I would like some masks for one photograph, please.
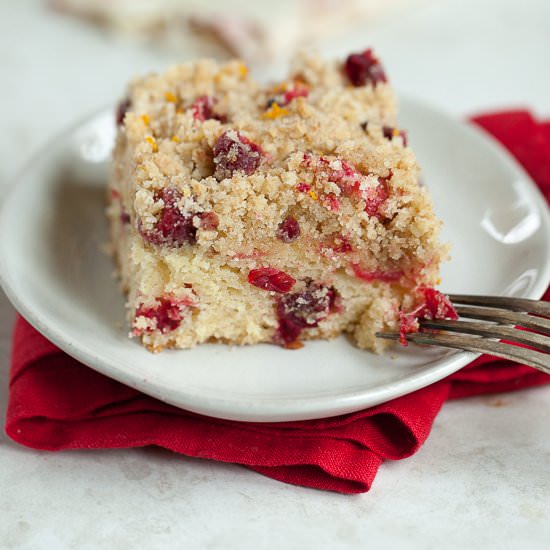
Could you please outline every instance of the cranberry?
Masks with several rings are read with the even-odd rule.
[[[196,305],[191,300],[187,299],[179,300],[171,296],[167,296],[157,299],[157,305],[151,307],[147,307],[140,305],[136,311],[135,317],[145,317],[156,322],[151,326],[146,328],[145,332],[150,333],[157,329],[162,333],[171,332],[179,327],[183,318],[186,306],[187,307]],[[134,333],[137,337],[142,334],[143,330],[139,329],[134,329]]]
[[[249,272],[248,279],[249,283],[263,290],[284,293],[290,291],[296,281],[295,279],[286,273],[277,269],[268,267],[261,267],[263,268],[254,269]]]
[[[131,102],[129,98],[125,98],[120,101],[117,107],[115,117],[117,126],[119,126],[123,123],[126,112],[128,111],[131,105]]]
[[[269,109],[275,103],[281,107],[287,106],[290,102],[299,97],[306,97],[309,95],[309,91],[307,87],[303,84],[299,82],[295,82],[294,87],[282,93],[270,98],[267,102],[267,108]]]
[[[372,217],[373,216],[380,217],[381,215],[380,208],[384,202],[389,198],[389,191],[388,182],[394,174],[390,170],[390,175],[384,178],[380,177],[378,179],[378,185],[374,188],[366,190],[365,203],[365,210],[368,215]]]
[[[383,126],[382,131],[383,129],[383,134],[385,138],[391,141],[394,137],[398,136],[402,137],[403,142],[404,146],[407,146],[407,136],[405,131],[400,131],[392,127],[387,126]]]
[[[140,231],[144,239],[152,244],[179,247],[189,244],[195,244],[196,240],[196,228],[193,224],[193,215],[189,213],[183,213],[178,206],[177,203],[181,196],[178,190],[174,188],[166,188],[160,194],[159,198],[163,200],[164,205],[157,222],[152,230],[148,231]]]
[[[387,177],[378,177],[378,184],[375,188],[365,187],[365,179],[367,176],[358,171],[352,164],[341,159],[337,159],[332,161],[323,157],[314,157],[310,154],[306,153],[303,158],[303,163],[306,168],[313,169],[317,178],[323,178],[338,185],[342,192],[346,196],[354,196],[365,201],[365,210],[369,216],[381,217],[380,208],[389,196],[389,190],[388,183],[393,175],[392,170]],[[333,198],[337,200],[328,206],[332,209],[338,209],[340,205],[336,197]],[[299,184],[297,190],[305,190],[306,184]]]
[[[383,137],[391,141],[394,137],[399,136],[402,138],[404,146],[407,146],[407,134],[405,131],[396,129],[396,128],[389,126],[382,126]],[[360,125],[363,130],[367,133],[368,125],[368,121],[363,121]]]
[[[318,283],[309,282],[304,291],[285,295],[279,298],[277,306],[277,313],[279,324],[276,336],[278,340],[287,345],[295,342],[304,329],[315,327],[332,312],[336,310],[337,293],[334,288],[325,286]]]
[[[394,136],[395,128],[388,126],[383,126],[382,129],[384,138],[389,139],[387,140],[392,140]]]
[[[439,291],[431,287],[420,287],[416,290],[420,293],[421,301],[411,312],[406,312],[400,311],[399,317],[400,321],[399,331],[400,333],[400,341],[405,347],[407,344],[406,336],[410,333],[418,332],[419,328],[418,319],[449,319],[454,320],[458,319],[458,315],[449,298]]]
[[[404,275],[403,271],[399,270],[391,270],[387,271],[377,270],[373,270],[369,271],[364,269],[358,264],[351,264],[354,274],[358,278],[368,282],[374,281],[391,282],[395,282],[399,280]]]
[[[208,230],[213,230],[217,228],[219,224],[219,220],[217,214],[212,211],[207,212],[199,214],[200,220],[200,225],[201,229]]]
[[[267,253],[261,250],[257,249],[254,249],[250,252],[244,252],[238,253],[232,256],[231,255],[231,259],[235,260],[258,259],[267,255]]]
[[[424,300],[424,306],[421,313],[423,319],[450,319],[454,320],[458,319],[458,315],[449,298],[439,291],[431,287],[422,287],[418,289],[422,293]]]
[[[301,97],[308,97],[309,93],[308,88],[302,85],[297,84],[294,88],[285,92],[283,98],[283,105],[287,105],[296,98]]]
[[[360,192],[361,183],[365,176],[360,172],[351,164],[342,159],[332,162],[321,156],[315,163],[319,175],[325,178],[329,181],[337,184],[345,195],[349,195],[356,194]],[[304,155],[304,163],[308,168],[315,162],[310,155]]]
[[[334,239],[331,247],[334,252],[342,254],[351,252],[353,249],[351,244],[345,236],[341,235],[337,235]]]
[[[278,228],[277,237],[284,242],[287,243],[291,242],[298,238],[300,234],[300,227],[298,222],[295,218],[291,216],[287,216],[281,223]]]
[[[322,204],[330,210],[334,212],[340,211],[339,210],[341,206],[340,201],[337,196],[333,193],[329,193],[322,198]]]
[[[227,115],[216,113],[214,107],[217,102],[217,99],[207,95],[203,95],[196,99],[192,106],[194,120],[202,121],[210,119],[218,120],[224,124],[227,120]]]
[[[123,211],[122,211],[120,215],[120,220],[123,225],[127,225],[130,224],[131,219],[129,214]]]
[[[236,171],[240,171],[247,175],[252,175],[258,168],[260,164],[263,151],[260,146],[252,142],[247,138],[235,130],[228,130],[221,134],[216,143],[213,150],[213,160],[215,167],[214,175],[218,181],[228,178],[231,178]]]
[[[414,312],[406,313],[400,311],[399,316],[399,342],[404,346],[408,345],[407,337],[406,339],[407,334],[418,332],[419,326],[418,319]]]
[[[373,54],[370,48],[362,53],[357,53],[349,55],[344,65],[344,70],[350,82],[355,86],[363,86],[370,83],[375,85],[379,82],[387,82],[386,74],[378,58]]]
[[[311,185],[304,182],[297,184],[296,189],[297,191],[307,193],[311,190],[312,186]]]

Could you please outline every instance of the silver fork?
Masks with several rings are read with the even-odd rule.
[[[406,335],[407,341],[420,344],[441,346],[479,353],[486,353],[525,364],[550,374],[550,302],[519,298],[476,295],[454,295],[449,296],[461,320],[420,320],[420,331]],[[376,336],[388,339],[399,339],[400,335],[396,332],[380,332]],[[516,346],[509,342],[524,344],[536,349],[530,349]],[[525,331],[515,327],[520,327],[534,330],[538,333]]]

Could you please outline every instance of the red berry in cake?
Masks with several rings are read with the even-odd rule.
[[[372,217],[375,216],[381,218],[381,207],[389,197],[389,191],[388,182],[393,175],[390,170],[390,175],[384,178],[380,177],[378,179],[378,184],[375,188],[367,189],[364,194],[365,202],[365,210],[368,215]]]
[[[296,189],[297,191],[305,193],[309,193],[310,192],[312,187],[310,184],[303,182],[298,184],[297,183]]]
[[[289,292],[294,285],[296,280],[285,272],[269,267],[261,267],[263,268],[254,269],[249,272],[248,279],[249,283],[263,290],[281,293]]]
[[[214,108],[217,101],[217,99],[207,95],[203,95],[196,99],[192,106],[193,115],[194,119],[202,122],[211,119],[217,120],[224,123],[228,120],[226,115],[217,113]]]
[[[419,331],[419,324],[418,319],[414,312],[409,313],[405,313],[401,311],[399,313],[399,341],[403,346],[407,346],[408,342],[406,337],[408,333],[409,334],[414,333]]]
[[[423,296],[424,300],[424,306],[421,312],[423,319],[450,319],[454,320],[458,319],[458,315],[448,296],[431,287],[420,287],[419,290]]]
[[[193,225],[193,214],[182,212],[178,205],[181,195],[177,189],[170,187],[162,190],[159,197],[164,203],[157,222],[152,230],[146,231],[140,229],[141,234],[146,241],[157,245],[162,245],[176,247],[187,245],[195,244],[197,228]]]
[[[217,215],[214,211],[210,211],[199,214],[200,220],[200,228],[208,231],[213,230],[217,228],[219,224],[219,220]]]
[[[353,54],[349,55],[344,64],[344,71],[352,85],[357,87],[369,84],[375,85],[380,82],[388,81],[383,68],[377,57],[373,54],[372,49],[368,49],[359,54]]]
[[[189,299],[177,299],[172,296],[165,296],[157,299],[157,304],[154,306],[148,306],[140,305],[136,311],[135,316],[136,320],[141,317],[152,320],[152,323],[147,323],[147,328],[139,328],[135,327],[133,331],[134,335],[139,336],[144,332],[149,333],[158,330],[162,333],[171,332],[179,327],[183,319],[186,308],[195,306],[195,303]]]
[[[353,248],[348,238],[344,236],[340,233],[335,233],[329,237],[326,241],[321,244],[320,249],[320,253],[324,256],[330,258],[334,256],[334,254],[347,254],[352,252]]]
[[[213,160],[215,167],[214,177],[219,181],[233,176],[234,172],[239,171],[247,175],[252,175],[258,168],[260,164],[263,152],[260,146],[254,143],[234,129],[230,129],[221,134],[213,148]]]
[[[404,147],[405,146],[407,146],[407,136],[405,131],[401,131],[393,127],[387,126],[383,126],[382,131],[383,129],[383,134],[385,138],[391,141],[395,137],[399,136],[402,138]]]
[[[122,211],[120,215],[120,220],[123,225],[127,225],[130,224],[131,220],[130,215],[127,213],[123,211]]]
[[[304,84],[296,83],[294,87],[284,93],[283,98],[283,105],[288,105],[290,102],[299,97],[308,97],[309,93],[308,89]]]
[[[131,103],[129,99],[125,98],[119,102],[118,107],[117,105],[116,113],[115,117],[117,126],[119,126],[123,123],[126,112],[130,109]]]
[[[278,228],[277,237],[285,243],[289,243],[295,240],[299,237],[300,233],[300,227],[298,222],[295,218],[291,216],[287,216],[281,223]]]
[[[386,271],[378,270],[367,270],[362,268],[359,264],[353,263],[351,267],[355,276],[358,278],[367,282],[377,281],[388,282],[394,282],[398,281],[402,278],[404,274],[402,270],[390,270]]]
[[[303,157],[303,165],[314,173],[316,180],[321,181],[325,180],[337,184],[344,196],[365,200],[365,210],[369,216],[383,217],[381,210],[384,203],[389,197],[389,188],[388,183],[394,175],[391,169],[387,177],[377,177],[378,185],[372,187],[372,174],[363,174],[350,163],[342,159],[331,159],[306,153]],[[340,208],[339,201],[334,203],[334,207]],[[298,184],[304,186],[309,184]]]
[[[418,321],[421,319],[449,319],[454,320],[458,319],[458,315],[448,296],[431,287],[420,287],[416,290],[419,296],[419,304],[411,311],[407,312],[399,311],[399,317],[400,323],[399,328],[401,345],[407,346],[406,336],[410,333],[418,332],[420,326]]]
[[[407,144],[407,135],[406,131],[402,130],[389,126],[382,126],[382,131],[384,138],[385,138],[391,141],[398,136],[402,138],[403,144],[406,148]],[[367,133],[369,125],[368,121],[363,121],[360,125],[362,129]]]
[[[331,247],[334,252],[339,254],[343,254],[352,252],[353,248],[347,237],[341,235],[337,235],[334,239],[333,243],[332,243]]]
[[[280,92],[275,95],[268,100],[266,106],[269,110],[275,103],[280,107],[286,106],[290,103],[295,99],[299,97],[308,97],[309,93],[309,89],[303,82],[299,80],[295,80],[291,88],[285,90],[281,92],[280,90],[281,86],[278,87]]]
[[[343,160],[339,160],[335,162],[330,162],[321,156],[320,160],[322,165],[324,165],[327,172],[327,179],[337,184],[342,189],[343,193],[348,195],[357,194],[361,194],[361,184],[364,179],[364,175],[360,172],[352,165]]]
[[[337,196],[333,193],[328,193],[330,194],[324,195],[321,199],[321,204],[327,208],[331,211],[335,212],[339,211],[341,206],[340,201]]]
[[[382,127],[383,135],[386,139],[391,140],[393,139],[394,135],[395,132],[397,136],[398,135],[398,131],[394,128],[389,126],[384,126]]]
[[[297,340],[303,329],[315,327],[331,313],[336,310],[337,293],[332,287],[328,287],[318,283],[309,282],[304,291],[285,295],[279,298],[277,305],[277,312],[279,323],[277,338],[282,342],[287,345]]]

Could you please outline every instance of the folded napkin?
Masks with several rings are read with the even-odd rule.
[[[359,493],[369,490],[380,464],[386,460],[402,459],[415,453],[427,438],[435,418],[446,399],[489,393],[508,391],[550,383],[550,377],[528,367],[485,355],[448,378],[413,393],[366,410],[333,418],[285,423],[250,423],[221,420],[199,415],[165,404],[89,369],[62,352],[19,317],[14,332],[9,399],[5,431],[15,442],[41,450],[124,448],[156,445],[185,455],[240,464],[272,478],[293,484],[346,493]],[[524,110],[477,117],[474,121],[498,138],[524,166],[550,201],[550,124],[539,124]],[[544,298],[550,299],[548,290]]]

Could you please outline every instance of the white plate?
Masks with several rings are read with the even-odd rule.
[[[421,388],[448,375],[468,363],[475,356],[446,350],[396,347],[391,355],[377,356],[356,349],[343,338],[328,342],[307,342],[302,350],[289,351],[272,345],[258,345],[240,348],[213,344],[186,351],[166,351],[155,356],[127,337],[123,299],[112,275],[113,265],[99,249],[106,238],[104,211],[105,184],[114,133],[112,112],[102,112],[63,134],[35,157],[18,179],[5,202],[0,218],[0,279],[9,298],[29,322],[63,350],[94,369],[153,396],[186,409],[213,416],[250,421],[288,421],[336,415],[371,406]],[[501,294],[538,298],[545,292],[550,276],[549,216],[545,201],[527,175],[502,149],[479,131],[415,102],[402,101],[401,121],[423,166],[423,179],[430,188],[439,216],[445,221],[443,238],[452,243],[452,261],[443,267],[444,291]]]

